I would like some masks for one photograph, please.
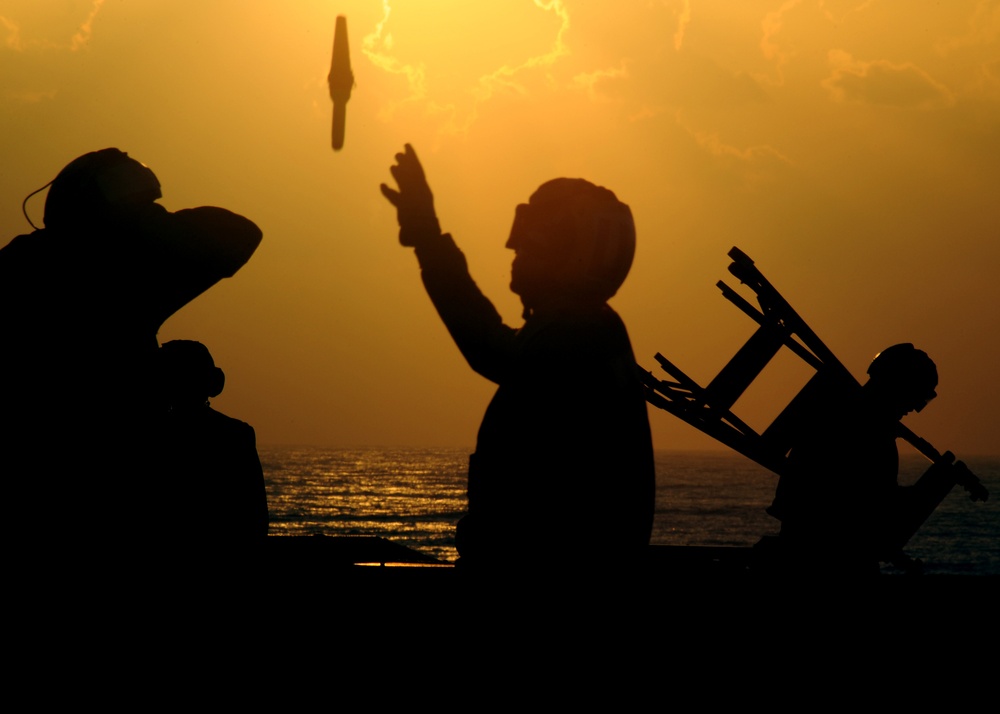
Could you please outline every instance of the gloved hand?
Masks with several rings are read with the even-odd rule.
[[[403,152],[395,155],[396,164],[390,167],[390,171],[400,189],[394,190],[384,183],[380,185],[381,193],[397,208],[397,217],[400,228],[399,237],[401,245],[412,248],[441,235],[440,227],[433,204],[433,196],[425,177],[423,169],[411,145],[406,144]]]

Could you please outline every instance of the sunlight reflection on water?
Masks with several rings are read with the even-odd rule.
[[[450,563],[458,557],[454,547],[454,526],[466,509],[467,449],[341,449],[262,447],[260,453],[266,478],[271,519],[270,532],[275,535],[357,535],[380,536]],[[777,532],[778,523],[764,512],[773,497],[776,476],[741,456],[725,452],[658,452],[656,512],[651,543],[662,545],[751,546],[764,535]],[[961,572],[971,568],[1000,575],[1000,553],[996,501],[1000,496],[1000,459],[968,460],[969,464],[995,496],[987,503],[971,503],[959,488],[952,492],[908,545],[907,552],[948,572]],[[900,483],[910,483],[927,467],[923,459],[903,454]]]

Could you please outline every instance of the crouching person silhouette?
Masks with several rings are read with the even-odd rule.
[[[161,432],[164,489],[179,496],[163,500],[173,504],[165,517],[180,543],[200,542],[244,544],[256,541],[268,535],[269,515],[264,477],[256,446],[255,430],[248,424],[212,409],[209,400],[221,394],[226,380],[223,371],[217,367],[207,347],[198,341],[174,340],[160,346],[159,363],[166,411]]]
[[[630,209],[610,191],[581,179],[556,178],[541,185],[525,204],[517,205],[507,247],[514,251],[510,288],[522,298],[524,325],[510,328],[470,277],[464,257],[450,235],[441,232],[423,167],[408,144],[390,170],[399,190],[382,185],[381,192],[397,208],[400,244],[414,248],[428,295],[464,357],[475,371],[498,385],[484,416],[468,469],[468,513],[459,521],[455,540],[462,568],[523,568],[561,572],[580,567],[615,567],[634,562],[644,554],[651,534],[655,483],[653,454],[647,411],[626,326],[607,302],[623,283],[633,260],[636,234]]]
[[[773,502],[767,511],[781,521],[777,550],[768,566],[777,574],[843,578],[878,576],[881,562],[892,562],[905,566],[916,566],[901,552],[900,525],[908,522],[912,511],[922,509],[923,491],[917,486],[898,485],[899,456],[896,443],[898,422],[909,413],[921,411],[936,394],[938,375],[936,366],[927,354],[908,343],[892,345],[875,356],[867,371],[869,378],[859,391],[843,395],[842,402],[823,412],[789,454],[790,472],[779,480]]]

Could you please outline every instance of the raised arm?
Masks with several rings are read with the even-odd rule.
[[[389,169],[399,188],[394,189],[385,184],[380,185],[381,192],[397,210],[400,245],[414,247],[420,266],[423,283],[432,302],[463,355],[474,370],[494,382],[499,381],[512,353],[515,330],[503,324],[501,317],[493,305],[483,294],[470,276],[465,258],[449,234],[442,234],[434,208],[433,197],[422,167],[412,147],[408,143],[402,152],[395,155],[396,163]]]
[[[147,296],[160,324],[182,307],[223,279],[231,277],[246,264],[261,242],[263,233],[253,221],[223,208],[207,206],[169,212],[154,203],[141,221],[136,224],[138,240],[143,241],[149,262],[138,278],[143,281],[139,293]]]

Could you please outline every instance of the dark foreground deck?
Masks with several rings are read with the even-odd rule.
[[[607,577],[654,585],[664,582],[726,581],[768,584],[775,582],[777,576],[754,567],[755,548],[751,546],[708,546],[650,545],[642,561],[620,568],[586,564],[586,559],[577,559],[574,567],[564,567],[558,562],[515,565],[496,573],[473,572],[453,563],[440,561],[422,552],[377,536],[268,536],[264,553],[268,567],[314,577],[334,577],[351,580],[426,582],[536,580],[555,579],[584,580],[591,577]],[[901,577],[889,577],[882,580],[902,581],[952,579],[948,576],[926,574],[911,576],[899,571],[890,573]],[[997,580],[988,576],[976,580]],[[780,579],[786,585],[791,579]]]
[[[290,567],[321,564],[324,569],[355,577],[411,579],[432,578],[442,580],[447,578],[472,577],[460,566],[438,560],[428,555],[381,537],[369,536],[315,536],[271,536],[267,538],[266,555],[270,564],[283,564]],[[632,569],[652,574],[669,572],[673,574],[737,577],[749,574],[752,547],[667,546],[654,545],[649,547],[647,558]],[[544,566],[526,566],[524,571],[536,574],[550,569]]]

